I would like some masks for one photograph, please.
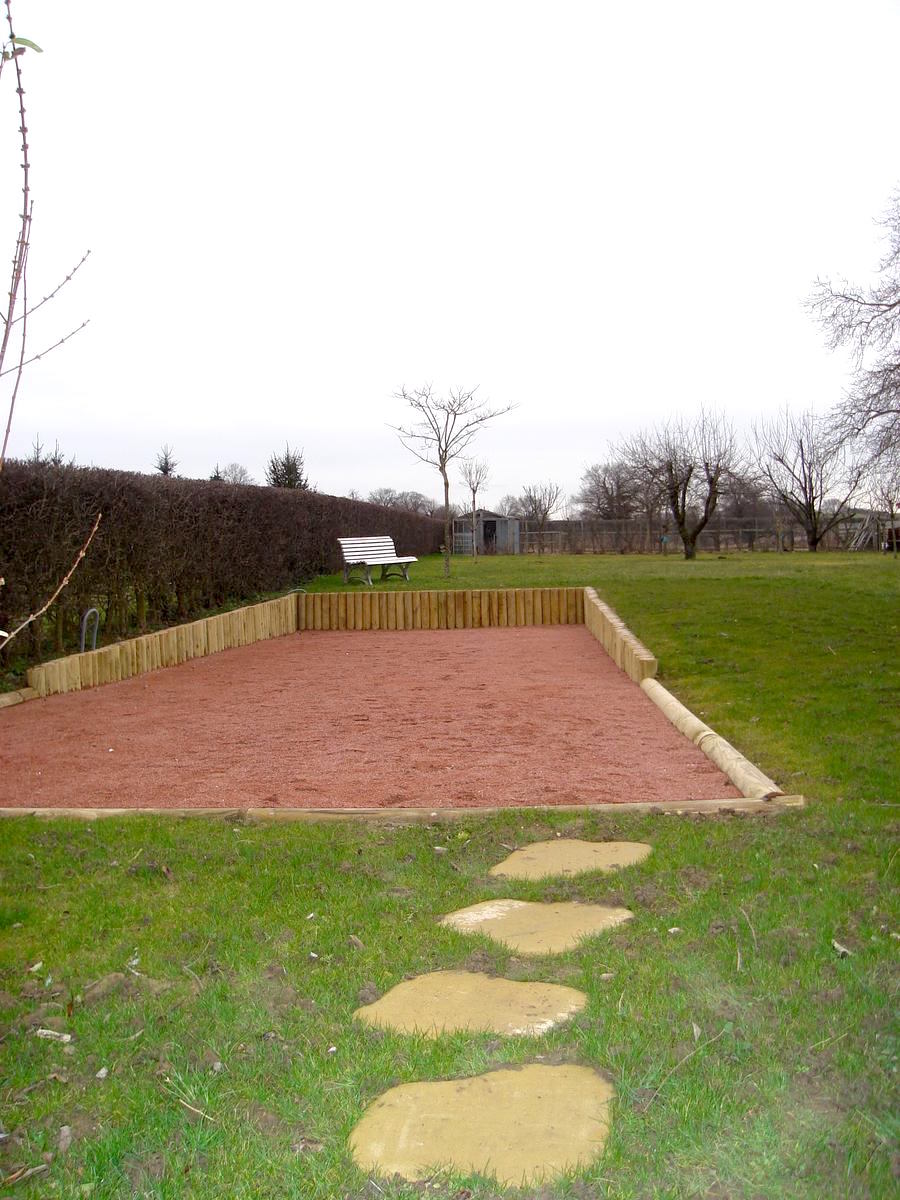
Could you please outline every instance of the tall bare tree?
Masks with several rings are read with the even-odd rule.
[[[882,222],[886,234],[887,248],[878,268],[879,280],[872,286],[858,286],[845,281],[817,280],[807,306],[823,328],[830,348],[847,347],[852,352],[855,369],[852,384],[834,414],[836,431],[844,436],[861,437],[870,456],[875,457],[900,444],[900,192],[898,188]]]
[[[898,557],[898,543],[897,530],[900,519],[900,447],[896,447],[881,455],[872,466],[867,479],[869,493],[873,507],[887,514],[889,531],[886,540],[886,548],[891,549],[894,557]]]
[[[0,473],[4,465],[16,407],[25,367],[63,344],[87,325],[86,321],[37,353],[31,353],[28,347],[28,319],[46,304],[54,299],[89,257],[89,250],[68,274],[46,295],[30,305],[28,294],[28,260],[31,242],[33,203],[31,188],[31,166],[22,61],[27,51],[42,52],[35,42],[15,34],[11,0],[4,0],[8,35],[3,37],[0,47],[0,79],[11,63],[14,76],[21,166],[21,209],[5,306],[0,313],[0,378],[11,377],[5,427],[0,445]],[[75,570],[86,554],[99,528],[101,516],[98,512],[92,527],[75,559],[48,600],[33,611],[17,626],[10,631],[0,630],[0,647],[8,647],[19,633],[43,617],[68,584]],[[0,572],[0,589],[6,581]]]
[[[477,557],[476,531],[477,527],[476,511],[477,495],[487,482],[489,477],[489,467],[485,461],[476,459],[468,459],[463,461],[460,471],[461,478],[469,490],[471,497],[471,518],[472,546],[471,551],[473,559]]]
[[[542,555],[548,521],[564,500],[564,491],[557,483],[549,482],[528,485],[524,488],[521,498],[521,504],[524,517],[535,524],[538,537],[538,553]]]
[[[786,407],[777,417],[754,425],[755,460],[772,499],[783,506],[804,529],[809,551],[816,551],[822,539],[832,528],[849,515],[852,499],[859,489],[864,472],[864,464],[853,457],[846,439],[836,435],[827,420],[810,411],[795,413]]]
[[[493,408],[476,396],[477,388],[470,390],[458,389],[450,391],[446,397],[435,395],[430,384],[410,391],[405,386],[394,396],[406,402],[413,412],[413,420],[408,426],[392,426],[402,443],[419,460],[437,468],[443,481],[444,557],[443,573],[445,578],[450,577],[450,558],[452,551],[452,519],[449,495],[449,464],[464,454],[479,431],[493,419],[510,411],[514,405]]]
[[[683,543],[685,560],[695,559],[697,540],[713,514],[728,478],[742,467],[742,458],[733,429],[724,416],[702,409],[699,416],[691,421],[677,419],[657,429],[640,433],[624,441],[621,446],[621,456],[645,484],[663,497]]]

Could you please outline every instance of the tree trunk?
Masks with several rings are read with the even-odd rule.
[[[696,538],[682,533],[681,535],[684,548],[684,556],[685,560],[692,560],[696,559]]]
[[[444,551],[443,574],[444,579],[449,578],[451,573],[450,564],[452,529],[452,524],[449,506],[449,479],[445,469],[441,469],[444,488]]]

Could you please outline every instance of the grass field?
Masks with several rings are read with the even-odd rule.
[[[92,825],[19,819],[0,825],[0,1001],[6,1009],[0,1068],[1,1194],[71,1197],[402,1197],[425,1189],[361,1176],[347,1156],[346,1137],[367,1104],[395,1082],[463,1075],[541,1055],[587,1062],[609,1073],[617,1090],[608,1149],[591,1168],[528,1197],[886,1197],[896,1194],[898,1172],[896,994],[900,925],[896,904],[900,794],[900,573],[895,562],[865,556],[761,555],[722,559],[552,557],[455,562],[451,586],[593,584],[660,658],[662,681],[789,791],[807,794],[809,808],[773,817],[702,818],[508,813],[452,826],[373,829],[359,825],[258,827],[239,822],[135,818]],[[413,973],[467,963],[513,977],[557,980],[587,991],[589,1006],[575,1022],[534,1042],[456,1035],[433,1042],[357,1028],[350,1018],[359,1001]],[[528,899],[612,900],[634,909],[635,921],[569,955],[528,961],[435,925],[449,909],[502,894]],[[655,850],[648,862],[613,877],[588,876],[568,883],[502,885],[485,874],[506,848],[554,834],[648,840]],[[487,1181],[438,1176],[424,1194],[484,1198],[497,1192]],[[439,560],[413,566],[413,587],[441,586]],[[67,1045],[28,1032],[33,1021],[74,1039]],[[112,972],[109,995],[92,998],[86,985]],[[12,1186],[19,1167],[39,1172]]]

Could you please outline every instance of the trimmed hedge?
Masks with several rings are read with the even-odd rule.
[[[93,604],[101,609],[105,635],[124,636],[136,629],[178,621],[224,604],[299,585],[314,576],[341,568],[338,536],[392,535],[400,553],[420,556],[440,550],[442,522],[418,514],[313,492],[153,476],[92,468],[40,465],[11,461],[0,475],[0,574],[7,582],[0,590],[0,628],[10,629],[48,598],[76,556],[100,510],[104,516],[88,555],[49,616],[52,647],[58,653],[76,642],[80,614]],[[33,628],[28,658],[40,658],[48,629]]]

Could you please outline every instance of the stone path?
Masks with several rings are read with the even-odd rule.
[[[547,1182],[572,1169],[588,1166],[603,1150],[609,1127],[609,1105],[615,1091],[600,1072],[585,1066],[535,1063],[462,1079],[406,1084],[388,1090],[371,1104],[350,1135],[350,1150],[361,1169],[417,1181],[439,1167],[494,1177],[503,1186],[526,1186]],[[538,1036],[581,1010],[588,1000],[582,992],[550,983],[526,984],[463,971],[437,971],[400,983],[374,1004],[359,1008],[353,1016],[369,1024],[432,1037],[455,1031],[489,1031],[508,1036]],[[628,909],[598,905],[535,903],[497,898],[442,916],[440,923],[466,934],[484,934],[525,954],[552,954],[576,947],[582,939],[621,924],[634,916]],[[594,843],[559,838],[516,851],[489,873],[512,878],[540,879],[595,870],[614,870],[643,861],[652,849],[643,843],[616,842]]]
[[[586,1006],[587,996],[576,989],[555,984],[517,982],[466,971],[438,971],[401,983],[374,1003],[357,1009],[353,1016],[365,1023],[405,1033],[420,1033],[432,1037],[456,1031],[491,1032],[509,1036],[539,1036],[567,1020]]]
[[[649,856],[651,849],[648,844],[622,841],[593,843],[575,839],[559,839],[537,843],[513,852],[505,860],[489,869],[490,876],[527,880],[539,880],[555,876],[570,876],[593,870],[606,871],[619,869],[642,862]]]
[[[573,948],[584,938],[613,927],[630,919],[634,915],[626,908],[565,902],[548,904],[505,899],[499,899],[479,903],[442,917],[440,923],[466,934],[483,934],[523,954],[539,955],[560,953]]]

